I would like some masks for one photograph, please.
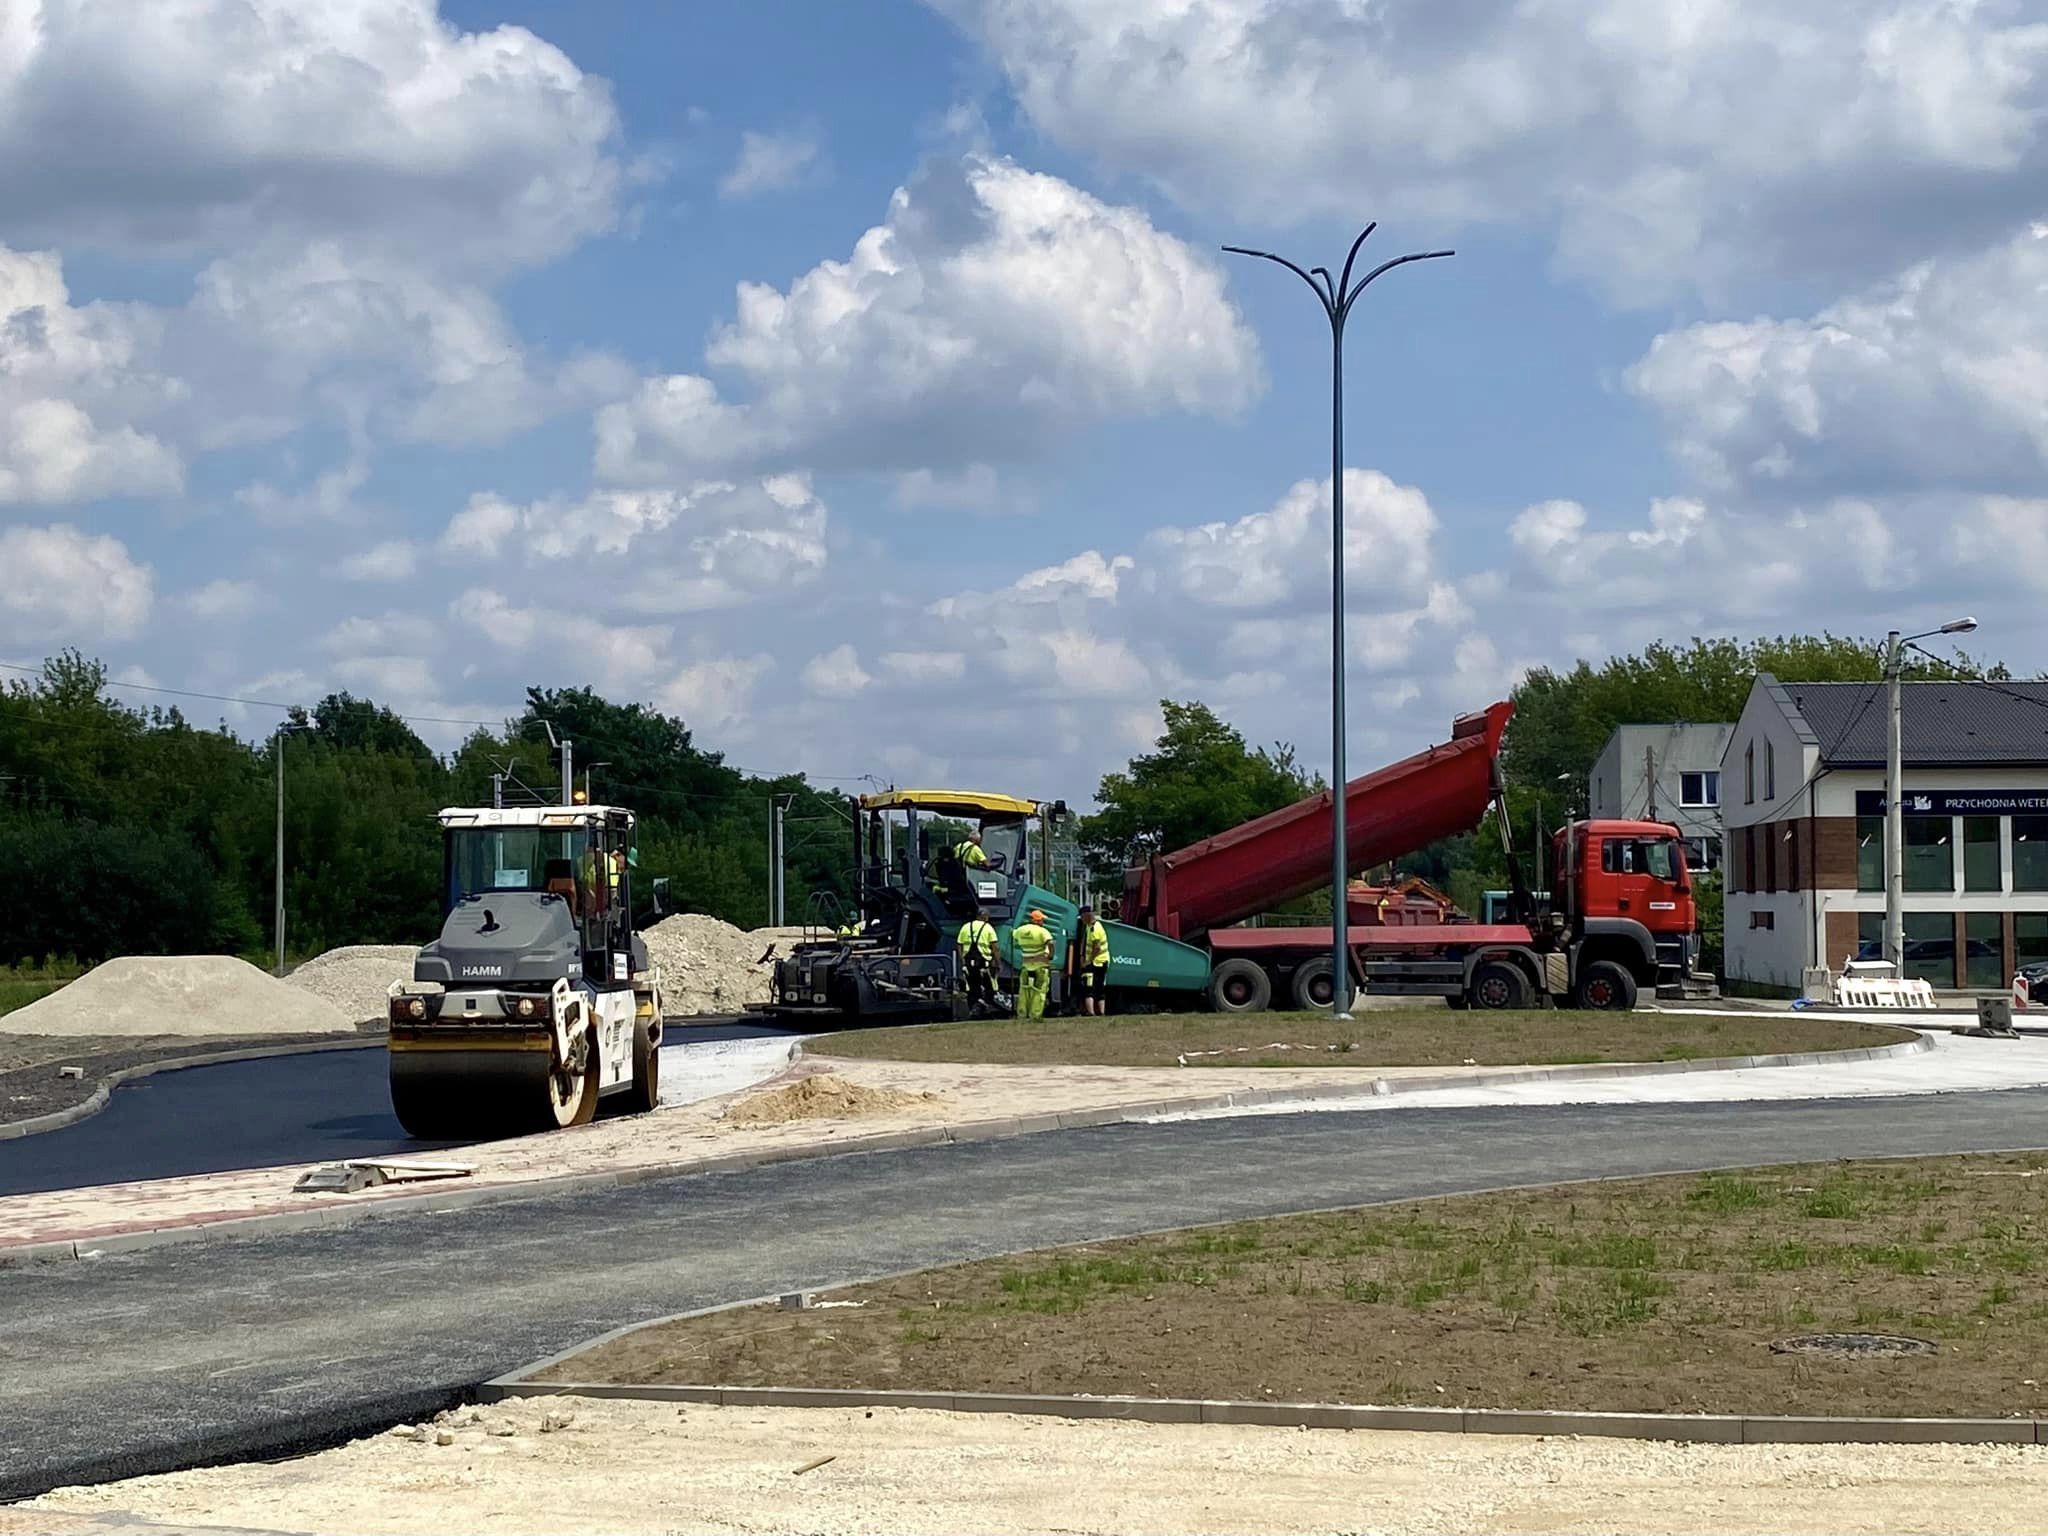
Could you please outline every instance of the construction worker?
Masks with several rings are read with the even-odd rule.
[[[970,830],[954,849],[954,855],[965,869],[988,868],[988,859],[982,848],[982,833],[978,830]]]
[[[996,1012],[994,979],[998,936],[996,930],[979,907],[960,928],[956,943],[968,992],[970,1012]]]
[[[1044,926],[1045,916],[1042,910],[1032,909],[1027,922],[1014,926],[1012,936],[1017,948],[1019,969],[1017,1014],[1019,1018],[1043,1019],[1048,998],[1055,943],[1053,934]]]
[[[1102,1016],[1106,1015],[1106,988],[1110,957],[1109,939],[1105,927],[1095,915],[1092,906],[1083,905],[1079,910],[1076,932],[1069,950],[1069,963],[1075,991],[1083,1015]]]

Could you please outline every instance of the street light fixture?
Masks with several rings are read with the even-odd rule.
[[[1360,248],[1378,226],[1370,222],[1352,243],[1339,276],[1333,283],[1328,269],[1320,267],[1307,271],[1285,257],[1252,248],[1225,246],[1224,251],[1267,260],[1288,268],[1313,290],[1324,311],[1332,333],[1332,611],[1333,859],[1332,904],[1333,931],[1332,1010],[1336,1019],[1348,1019],[1351,994],[1347,926],[1348,859],[1346,834],[1344,553],[1343,538],[1343,334],[1352,306],[1365,288],[1389,270],[1407,263],[1453,256],[1452,250],[1411,253],[1382,262],[1352,285],[1351,274]]]
[[[284,868],[284,776],[283,739],[287,734],[314,730],[316,726],[305,722],[294,723],[288,720],[280,723],[274,734],[274,754],[276,758],[277,791],[276,797],[274,927],[276,948],[276,964],[274,974],[281,978],[285,973],[285,891]]]
[[[1887,635],[1884,672],[1888,690],[1887,770],[1885,798],[1886,815],[1884,856],[1886,899],[1883,938],[1884,955],[1894,966],[1894,976],[1904,978],[1903,928],[1902,675],[1905,649],[1917,641],[1937,636],[1972,633],[1979,625],[1975,617],[1964,616],[1930,630],[1903,636],[1896,629]]]

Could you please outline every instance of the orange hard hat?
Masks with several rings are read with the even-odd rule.
[[[1042,910],[1034,909],[1029,913],[1030,921],[1042,923],[1045,919],[1045,915]]]

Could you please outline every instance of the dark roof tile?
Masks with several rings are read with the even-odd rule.
[[[2048,682],[1983,683],[1963,681],[1908,681],[1902,686],[1902,757],[1907,766],[1970,766],[2048,764]],[[1822,762],[1841,766],[1884,764],[1887,710],[1884,683],[1805,683],[1779,685],[1820,745]]]

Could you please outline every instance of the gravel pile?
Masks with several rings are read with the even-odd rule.
[[[326,1000],[232,956],[135,956],[109,960],[53,993],[0,1019],[0,1028],[11,1034],[58,1036],[214,1036],[352,1033],[356,1019]]]
[[[715,918],[699,914],[677,914],[644,931],[651,961],[662,969],[666,1010],[671,1016],[737,1012],[750,1003],[761,1003],[769,1000],[771,966],[760,962],[771,947],[787,955],[795,929],[763,929],[750,933]]]
[[[388,989],[394,980],[411,981],[418,947],[407,945],[355,945],[332,949],[301,965],[284,979],[293,986],[300,987],[336,1007],[352,1021],[382,1020],[386,1017]]]
[[[912,1093],[891,1088],[857,1084],[832,1074],[807,1076],[794,1083],[744,1099],[727,1111],[723,1120],[732,1125],[772,1125],[814,1120],[865,1118],[910,1112],[935,1113],[945,1106],[935,1093]]]

